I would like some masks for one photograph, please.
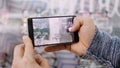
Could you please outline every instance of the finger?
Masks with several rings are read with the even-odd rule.
[[[40,55],[38,53],[36,56],[35,54],[35,59],[38,64],[42,67],[49,68],[48,61]]]
[[[45,47],[44,51],[45,50],[47,52],[53,52],[61,50],[70,50],[71,49],[71,45],[69,44],[70,45],[66,44],[67,45],[63,44],[65,45],[58,45]]]
[[[24,56],[30,57],[34,55],[34,50],[31,39],[27,36],[23,36],[23,41],[25,45],[25,51]]]
[[[14,50],[14,59],[21,59],[23,57],[24,53],[24,48],[25,48],[24,44],[19,44],[21,45],[17,45]]]
[[[80,27],[83,23],[83,17],[75,17],[74,22],[72,27],[68,29],[72,32],[74,32],[80,29]]]

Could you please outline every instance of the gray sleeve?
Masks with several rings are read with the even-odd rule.
[[[110,68],[119,68],[120,66],[120,38],[114,37],[109,36],[107,33],[101,32],[97,29],[96,30],[96,31],[92,40],[88,49],[87,50],[86,55],[83,57],[87,56],[88,57],[95,58],[93,59],[97,60],[102,63],[107,63],[108,64]]]

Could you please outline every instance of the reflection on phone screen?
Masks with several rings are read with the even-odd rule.
[[[68,29],[68,28],[72,26],[72,21],[73,17],[56,17],[54,18],[37,18],[32,20],[33,22],[33,27],[34,41],[35,46],[38,45],[44,45],[53,44],[66,43],[73,42],[73,33],[69,32]]]

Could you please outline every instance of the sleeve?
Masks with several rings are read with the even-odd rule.
[[[92,40],[90,44],[88,49],[87,50],[86,55],[85,53],[84,58],[85,56],[90,57],[102,63],[107,63],[110,67],[111,68],[111,67],[115,68],[119,68],[120,66],[120,38],[116,37],[112,37],[107,34],[108,33],[102,32],[100,32],[96,27],[96,31]]]

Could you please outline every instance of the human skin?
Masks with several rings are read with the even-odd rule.
[[[35,55],[34,53],[34,49],[30,38],[28,36],[24,36],[23,39],[23,44],[17,45],[14,50],[14,55],[13,59],[14,57],[13,61],[12,68],[49,68],[49,65],[47,60],[39,55],[40,54]]]
[[[79,17],[81,16],[77,17],[74,19],[74,23],[72,27],[70,28],[69,29],[70,32],[73,32],[78,31],[79,41],[76,43],[75,43],[68,45],[53,46],[49,46],[45,48],[45,51],[48,52],[52,52],[62,50],[68,50],[78,55],[83,55],[85,54],[87,50],[94,35],[96,27],[95,26],[93,23],[93,20],[91,18],[87,17]],[[39,55],[35,56],[34,53],[34,51],[31,39],[27,36],[24,36],[23,39],[23,44],[17,45],[14,50],[14,57],[13,61],[12,68],[49,68],[49,64],[48,64],[47,60]]]
[[[53,46],[49,46],[45,48],[45,51],[50,52],[52,52],[62,50],[68,50],[78,55],[84,55],[85,54],[87,50],[94,35],[96,27],[95,26],[92,19],[88,17],[81,17],[79,16],[74,19],[74,23],[72,27],[70,28],[69,29],[70,32],[73,32],[78,31],[79,41],[76,43],[75,43],[68,45]]]

